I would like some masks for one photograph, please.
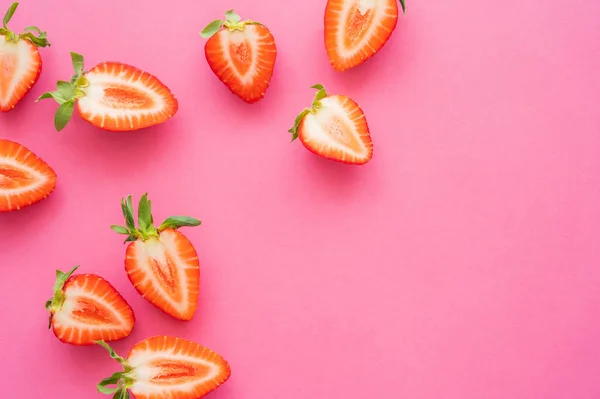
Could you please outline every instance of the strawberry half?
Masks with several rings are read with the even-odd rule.
[[[46,308],[50,313],[50,327],[61,342],[76,345],[93,345],[97,340],[114,341],[127,337],[132,331],[135,321],[134,312],[126,301],[111,284],[99,276],[91,274],[73,275],[78,266],[67,273],[57,270],[53,298],[46,302]]]
[[[53,169],[29,150],[21,145],[17,143],[4,139],[0,139],[0,212],[5,212],[18,210],[38,202],[46,198],[55,189],[57,176]]]
[[[293,134],[292,141],[298,138],[308,150],[322,157],[348,164],[363,165],[373,158],[373,147],[366,118],[358,104],[348,97],[340,95],[328,95],[323,85],[318,84],[311,87],[318,90],[311,107],[304,110],[299,114],[289,132]]]
[[[97,343],[109,351],[111,357],[119,362],[124,369],[101,381],[97,386],[98,392],[113,395],[113,398],[124,399],[130,399],[129,391],[137,399],[198,399],[213,391],[227,381],[231,374],[230,366],[220,355],[196,343],[179,338],[164,336],[156,336],[145,340],[135,345],[128,354],[127,359],[122,358],[107,344],[101,341]]]
[[[205,38],[209,38],[205,46],[205,55],[211,69],[226,86],[235,94],[248,103],[255,103],[263,98],[269,86],[273,72],[277,53],[274,37],[267,27],[257,22],[248,20],[242,21],[239,15],[235,14],[233,10],[228,10],[226,14],[226,20],[216,20],[209,24],[200,34]]]
[[[115,62],[105,62],[97,65],[88,71],[84,70],[84,57],[75,53],[70,53],[75,73],[70,82],[62,81],[57,82],[57,91],[44,93],[39,99],[54,98],[60,105],[55,115],[54,121],[57,132],[61,130],[68,124],[76,105],[81,118],[101,129],[111,131],[132,131],[149,127],[162,123],[174,116],[178,109],[178,102],[168,88],[154,76],[135,67],[126,64]]]
[[[198,226],[202,222],[193,218],[182,216],[169,217],[156,229],[151,211],[151,203],[145,193],[140,200],[138,208],[138,227],[135,226],[132,197],[128,196],[126,200],[122,200],[122,209],[126,222],[126,226],[110,226],[114,231],[128,236],[125,242],[131,242],[127,247],[126,252],[125,269],[130,280],[139,294],[155,306],[173,317],[181,320],[188,321],[192,319],[196,310],[199,292],[200,274],[199,261],[195,250],[191,242],[181,233],[177,229],[184,226]]]
[[[324,22],[325,27],[324,32],[326,50],[331,64],[336,71],[343,71],[358,66],[374,55],[381,49],[391,36],[396,26],[399,14],[398,0],[328,0],[326,7]],[[400,0],[403,11],[405,11],[405,5],[404,0]]]
[[[12,110],[25,96],[38,81],[42,68],[42,60],[37,47],[51,46],[46,37],[46,33],[34,26],[27,27],[24,33],[16,34],[8,29],[8,24],[20,3],[15,2],[10,7],[3,19],[3,26],[0,30],[0,112],[6,112]]]

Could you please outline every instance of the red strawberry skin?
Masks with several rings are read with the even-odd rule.
[[[138,240],[129,244],[126,251],[125,269],[129,279],[139,294],[159,309],[179,320],[188,321],[194,317],[198,302],[200,278],[200,270],[198,256],[192,244],[187,237],[177,230],[167,229],[162,231],[157,239]]]
[[[98,275],[90,274],[72,275],[66,282],[63,289],[65,301],[59,309],[51,313],[51,326],[54,334],[61,342],[77,346],[86,346],[94,344],[97,340],[113,341],[125,338],[132,332],[135,322],[135,316],[133,310],[119,292],[107,281]]]
[[[272,77],[277,54],[275,40],[269,29],[265,26],[256,24],[252,25],[244,26],[243,31],[223,29],[218,32],[207,41],[205,47],[205,53],[206,59],[212,71],[232,92],[248,103],[255,103],[264,98]]]

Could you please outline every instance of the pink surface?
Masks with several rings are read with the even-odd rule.
[[[363,67],[338,75],[328,65],[322,39],[324,0],[287,1],[241,0],[226,4],[220,1],[77,0],[23,1],[12,27],[36,24],[47,30],[52,47],[42,50],[44,69],[40,82],[16,111],[0,116],[0,136],[21,142],[49,162],[59,174],[58,187],[48,200],[21,212],[0,215],[1,278],[0,293],[1,397],[25,399],[96,398],[95,383],[117,368],[100,347],[78,348],[60,344],[48,330],[44,301],[50,297],[55,270],[81,264],[81,271],[100,273],[119,289],[134,308],[138,319],[133,336],[114,345],[123,354],[139,340],[158,334],[171,334],[196,341],[221,353],[232,364],[232,378],[210,398],[258,398],[589,399],[600,397],[600,110],[600,2],[528,0],[515,4],[469,0],[411,2],[393,37],[380,54]],[[165,317],[135,293],[123,270],[125,246],[108,225],[122,222],[119,199],[132,192],[137,198],[148,190],[157,220],[178,213],[201,218],[203,226],[181,230],[196,244],[203,269],[197,319],[187,324]],[[33,103],[37,96],[71,74],[69,51],[84,53],[88,67],[106,60],[126,61],[155,74],[177,94],[181,110],[168,124],[139,133],[117,134],[99,131],[77,118],[60,135],[52,130],[53,103]],[[230,94],[206,66],[199,30],[231,6],[243,16],[269,24],[279,48],[275,74],[265,100],[251,107]],[[366,112],[375,146],[374,161],[363,167],[347,167],[316,158],[286,133],[297,113],[311,102],[314,82],[355,99]]]

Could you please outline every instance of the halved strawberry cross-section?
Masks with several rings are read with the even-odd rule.
[[[114,395],[114,398],[129,399],[129,392],[137,399],[198,399],[213,391],[226,382],[231,374],[230,366],[220,355],[194,342],[175,337],[163,336],[157,336],[145,340],[135,345],[131,350],[126,359],[116,354],[112,348],[102,341],[96,342],[108,350],[111,357],[119,362],[123,367],[123,371],[117,372],[98,383],[98,392]]]
[[[191,241],[176,229],[186,226],[197,226],[202,222],[193,218],[182,216],[168,217],[159,227],[155,227],[151,210],[151,203],[145,194],[141,197],[138,209],[138,226],[135,225],[131,195],[122,200],[122,209],[126,222],[126,226],[110,226],[117,233],[127,235],[126,242],[131,242],[126,249],[125,269],[130,280],[139,294],[155,306],[172,316],[181,320],[192,320],[196,309],[199,292],[200,272],[197,254]]]

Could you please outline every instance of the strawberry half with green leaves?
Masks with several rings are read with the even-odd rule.
[[[100,393],[109,394],[118,399],[129,399],[131,394],[136,399],[198,399],[215,390],[227,381],[231,374],[230,365],[220,355],[194,342],[178,338],[166,336],[155,336],[147,339],[135,345],[129,353],[126,359],[120,356],[107,344],[101,341],[97,343],[109,351],[111,357],[123,366],[123,371],[116,372],[99,383],[97,387]]]
[[[0,112],[6,112],[12,110],[25,96],[37,82],[42,70],[42,60],[38,48],[50,46],[45,33],[35,26],[26,27],[24,33],[17,34],[9,30],[8,24],[20,3],[15,2],[10,7],[4,17],[3,26],[0,30]]]
[[[399,14],[398,0],[328,0],[325,11],[324,26],[325,47],[331,64],[336,71],[343,71],[358,66],[376,54],[384,45],[388,41],[396,27]],[[405,11],[405,0],[400,0],[401,8]]]
[[[117,62],[104,62],[95,66],[88,71],[84,70],[84,59],[80,54],[71,53],[72,62],[75,73],[69,82],[60,80],[57,84],[57,90],[43,94],[38,100],[52,98],[60,105],[55,115],[54,122],[57,131],[61,131],[69,122],[76,107],[81,117],[88,122],[101,129],[111,131],[133,131],[156,125],[165,122],[175,115],[178,109],[178,102],[168,88],[154,76],[133,66]]]
[[[305,147],[315,154],[325,158],[348,164],[363,165],[373,158],[373,146],[367,122],[364,113],[355,101],[345,96],[339,95],[328,95],[323,85],[318,84],[311,87],[318,90],[316,94],[311,107],[304,110],[297,116],[293,127],[288,131],[293,134],[292,141],[299,138]]]
[[[93,274],[73,275],[78,266],[67,273],[57,270],[53,297],[46,302],[46,308],[50,313],[50,327],[61,342],[80,346],[94,344],[97,340],[114,341],[127,337],[132,332],[135,322],[134,312],[127,302],[112,285],[101,277]]]
[[[205,38],[209,38],[205,46],[205,54],[208,64],[216,76],[235,94],[248,103],[255,103],[263,98],[269,86],[274,69],[277,53],[274,37],[266,26],[254,21],[241,19],[232,9],[225,13],[226,19],[211,22],[200,34]]]
[[[128,235],[125,242],[130,242],[126,250],[125,269],[130,280],[139,294],[155,306],[175,318],[186,321],[192,320],[195,312],[199,293],[200,275],[199,261],[195,250],[191,242],[177,229],[186,226],[198,226],[202,222],[193,218],[182,216],[168,217],[159,227],[155,227],[151,210],[151,203],[145,193],[140,200],[138,208],[138,227],[135,226],[133,206],[131,195],[121,201],[122,209],[126,222],[126,226],[110,226],[114,231],[120,234]]]

